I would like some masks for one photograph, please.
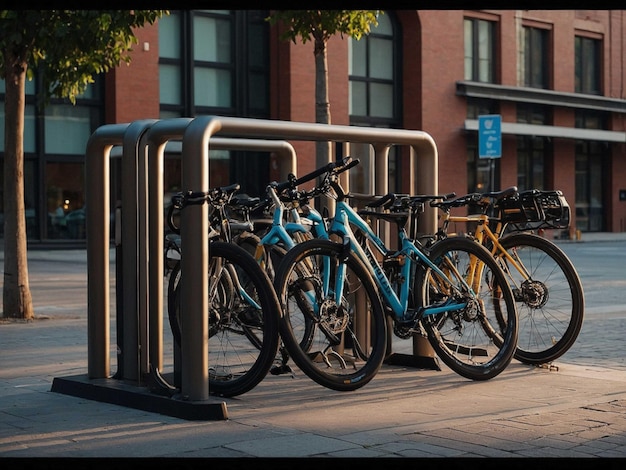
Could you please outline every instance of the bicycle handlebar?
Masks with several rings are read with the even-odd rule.
[[[240,189],[240,184],[236,183],[230,185],[221,187],[213,188],[208,191],[193,191],[181,192],[171,197],[172,204],[175,208],[180,209],[187,205],[202,204],[207,201],[228,199],[231,198],[234,193]]]
[[[472,203],[476,203],[484,207],[490,206],[494,200],[498,200],[502,198],[512,196],[518,194],[518,189],[516,186],[512,186],[500,191],[481,193],[470,193],[449,201],[431,201],[431,206],[440,208],[444,210],[453,207],[462,207]]]
[[[287,189],[292,189],[303,183],[310,181],[321,175],[332,172],[339,174],[353,167],[359,163],[359,159],[353,159],[349,156],[343,158],[340,162],[331,162],[320,168],[299,178],[295,178],[295,175],[291,174],[286,182],[280,183],[274,183],[272,184],[276,192],[280,193]]]
[[[339,164],[336,168],[340,168],[334,173],[339,174],[352,168],[358,164],[360,163],[360,159],[352,159],[352,157],[348,156],[349,157],[345,157],[342,161],[344,164],[342,168],[341,168]]]
[[[387,207],[389,202],[393,203],[394,202],[396,198],[396,194],[394,193],[387,193],[376,200],[372,202],[367,203],[367,207],[374,208],[383,206]]]

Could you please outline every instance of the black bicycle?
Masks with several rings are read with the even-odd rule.
[[[201,204],[206,202],[211,205],[211,233],[209,239],[209,263],[208,308],[209,336],[208,340],[209,390],[211,394],[230,397],[242,394],[254,388],[267,374],[278,352],[280,307],[273,287],[268,277],[255,260],[244,248],[230,242],[230,225],[223,222],[228,219],[226,212],[228,203],[239,186],[233,185],[226,187],[216,188],[206,193],[181,193],[173,197],[168,222],[175,235],[180,230],[174,222],[175,210],[182,210],[190,204]],[[184,303],[180,293],[181,277],[181,262],[184,263],[184,252],[175,236],[169,235],[166,249],[171,268],[168,284],[168,316],[174,340],[178,346],[182,343],[181,326],[185,320]],[[178,261],[171,256],[173,251],[180,254]]]

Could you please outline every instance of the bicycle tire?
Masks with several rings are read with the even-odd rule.
[[[576,340],[582,327],[584,316],[584,296],[583,287],[575,267],[565,253],[554,243],[537,235],[528,233],[512,233],[499,240],[503,248],[522,262],[531,275],[531,280],[525,280],[514,267],[509,267],[503,254],[495,254],[508,276],[512,276],[512,286],[517,305],[519,325],[518,345],[514,357],[522,363],[537,365],[552,362],[567,352]]]
[[[177,345],[181,346],[181,332],[180,315],[178,303],[180,299],[178,296],[178,286],[181,275],[180,259],[172,268],[168,282],[168,318],[174,341]],[[233,296],[227,294],[234,289],[232,278],[227,272],[219,278],[219,285],[215,288],[219,289],[219,295],[222,303],[220,307],[229,308],[233,308]],[[214,332],[216,321],[212,321],[209,317],[209,335],[211,336]],[[224,306],[223,302],[228,302]]]
[[[272,282],[274,278],[277,267],[279,265],[287,250],[280,244],[276,244],[274,245],[264,245],[263,247],[265,251],[264,260],[264,268],[266,273]],[[243,248],[254,257],[258,246],[261,245],[261,238],[256,234],[248,232],[243,232],[235,237],[233,241],[239,246]]]
[[[209,392],[214,395],[232,397],[248,392],[261,382],[271,367],[278,351],[280,306],[276,295],[270,280],[251,255],[242,248],[232,243],[211,240],[209,252],[209,267],[212,277],[220,281],[209,286],[209,336],[208,340]],[[182,341],[181,333],[180,285],[181,287],[180,262],[174,269],[168,282],[168,315],[174,339],[180,345]],[[239,285],[256,304],[252,304],[241,296],[235,285]],[[218,264],[226,268],[217,274],[212,271]]]
[[[417,276],[420,288],[422,306],[443,304],[452,300],[468,302],[467,307],[460,310],[424,316],[421,321],[431,344],[440,359],[453,371],[466,378],[473,380],[489,380],[502,373],[512,360],[516,348],[518,329],[516,307],[512,291],[502,270],[486,248],[465,237],[451,237],[436,242],[430,249],[429,259],[447,275],[444,281],[430,268],[417,271],[422,274]],[[462,290],[463,283],[460,278],[470,278],[470,285],[477,298],[463,294],[460,298],[450,295],[450,281]],[[495,313],[496,305],[506,314],[506,324],[502,325]],[[468,274],[477,259],[482,269],[474,276]]]
[[[353,252],[345,252],[343,245],[328,240],[313,239],[298,244],[287,252],[277,271],[275,286],[283,314],[280,324],[281,337],[293,361],[307,376],[320,385],[338,391],[351,391],[362,387],[371,381],[380,369],[386,353],[386,320],[382,304],[372,277]],[[320,288],[324,282],[320,267],[322,260],[329,260],[330,270],[325,272],[331,280],[331,287],[340,259],[346,268],[345,294],[338,304],[330,295],[325,299]],[[304,350],[301,346],[300,335],[295,329],[302,317],[308,317],[316,323],[314,338],[309,347]],[[315,297],[313,301],[307,300],[309,294]],[[318,306],[320,311],[314,312],[314,306]]]

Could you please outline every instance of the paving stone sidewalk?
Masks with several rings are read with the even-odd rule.
[[[53,379],[87,373],[86,280],[82,253],[39,253],[40,266],[32,275],[33,298],[39,312],[37,320],[27,323],[0,321],[0,462],[25,464],[34,458],[43,458],[49,465],[52,458],[153,458],[162,463],[181,458],[236,458],[243,457],[294,459],[309,457],[340,458],[429,458],[520,457],[523,464],[529,458],[603,458],[602,466],[616,467],[626,455],[626,372],[621,351],[612,348],[608,362],[586,360],[589,345],[604,337],[613,341],[623,335],[626,313],[620,305],[597,311],[581,332],[594,340],[583,340],[550,368],[534,368],[514,361],[500,376],[485,382],[471,382],[442,367],[441,372],[386,365],[372,382],[356,392],[341,393],[322,388],[300,373],[294,376],[269,376],[253,390],[234,399],[210,399],[228,407],[228,420],[192,421],[50,391]],[[171,344],[165,343],[166,368],[170,366]],[[274,468],[282,468],[280,459]]]

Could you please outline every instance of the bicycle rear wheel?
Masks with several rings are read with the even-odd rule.
[[[496,257],[510,280],[517,306],[519,321],[519,335],[515,358],[523,363],[532,364],[541,364],[551,362],[565,354],[576,340],[583,324],[584,308],[584,296],[582,284],[574,266],[562,250],[553,243],[537,235],[526,233],[514,233],[503,237],[500,241],[503,247],[519,264],[523,265],[530,277],[523,276],[500,252]]]
[[[501,269],[488,251],[473,240],[462,237],[452,237],[437,242],[431,247],[430,260],[444,273],[443,277],[431,268],[422,271],[421,302],[423,307],[444,306],[455,303],[464,304],[465,308],[423,316],[422,324],[437,355],[448,367],[463,377],[475,380],[488,380],[498,375],[511,363],[517,342],[517,315],[512,291]],[[497,317],[495,305],[503,315]],[[507,322],[502,325],[501,318]]]
[[[277,269],[288,250],[278,243],[274,245],[263,245],[264,252],[264,256],[263,266],[271,282],[273,283]],[[295,321],[299,324],[293,328],[294,333],[297,332],[300,339],[300,345],[301,349],[307,349],[312,345],[315,323],[308,318],[302,317],[298,322],[294,315],[291,320],[293,325]],[[261,246],[261,240],[256,234],[245,233],[240,236],[236,237],[235,242],[251,254],[255,255],[258,247]],[[282,349],[281,351],[281,360],[284,364],[288,361],[288,357]]]
[[[283,314],[280,327],[282,340],[295,364],[308,376],[317,383],[328,388],[340,391],[356,390],[371,381],[381,367],[386,351],[386,322],[382,304],[373,280],[363,265],[352,252],[346,253],[342,245],[326,240],[315,239],[298,244],[287,252],[277,271],[275,286]],[[314,322],[313,336],[304,346],[302,328],[308,322]],[[337,300],[335,293],[338,286],[343,287],[343,295]],[[338,275],[344,280],[340,283],[335,282]]]
[[[216,241],[210,243],[209,276],[209,337],[208,341],[209,389],[210,394],[230,397],[242,394],[254,388],[267,374],[278,351],[280,306],[270,280],[248,252],[234,244]],[[177,344],[181,345],[181,322],[185,320],[181,307],[180,289],[182,280],[180,274],[180,262],[172,271],[168,286],[168,316],[174,339]]]

